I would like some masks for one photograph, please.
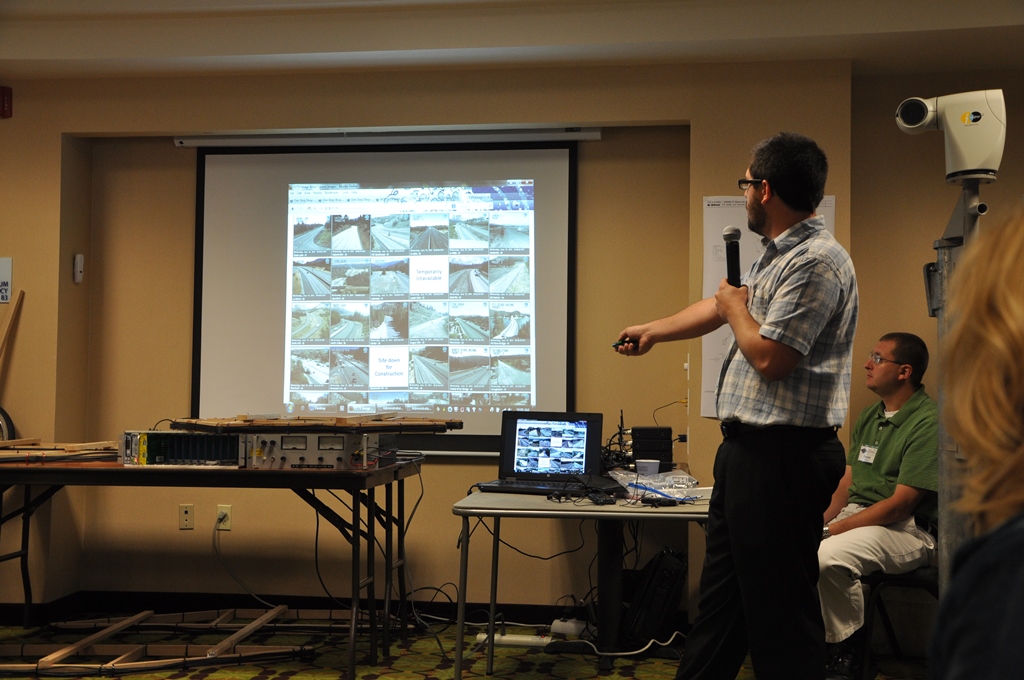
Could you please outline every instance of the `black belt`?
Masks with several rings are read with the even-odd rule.
[[[719,424],[723,435],[726,439],[752,434],[782,434],[789,433],[811,435],[824,435],[837,432],[839,428],[836,426],[821,428],[808,427],[789,425],[754,426],[736,421],[724,421]]]

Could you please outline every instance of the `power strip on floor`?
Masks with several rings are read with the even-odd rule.
[[[548,636],[542,635],[508,634],[496,634],[493,643],[497,646],[540,647],[546,646],[551,640]],[[486,643],[488,638],[487,633],[478,633],[475,641],[479,644]]]

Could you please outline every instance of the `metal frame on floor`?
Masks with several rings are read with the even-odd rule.
[[[37,644],[0,644],[0,656],[12,658],[39,658],[30,662],[0,664],[0,672],[58,676],[77,675],[88,672],[98,675],[111,675],[168,669],[184,669],[202,666],[236,664],[261,660],[298,658],[311,653],[312,649],[303,645],[291,646],[243,645],[243,641],[286,612],[288,607],[280,605],[247,624],[226,626],[232,633],[216,644],[162,644],[105,642],[118,634],[156,619],[153,611],[146,611],[111,623],[96,633],[70,644],[51,643]],[[205,627],[206,632],[222,630],[222,626],[236,619],[238,612],[230,610],[218,616]],[[110,661],[100,662],[94,660],[100,657],[114,657]]]

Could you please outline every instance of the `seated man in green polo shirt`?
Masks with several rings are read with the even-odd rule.
[[[864,624],[865,596],[860,577],[871,572],[903,573],[931,563],[936,545],[933,533],[937,522],[937,403],[927,395],[921,381],[928,364],[928,348],[918,336],[907,333],[888,333],[878,341],[865,364],[867,386],[882,399],[862,412],[854,427],[844,475],[823,518],[825,526],[818,554],[820,570],[818,587],[828,646],[826,677],[830,679],[859,678],[861,642],[856,634]]]

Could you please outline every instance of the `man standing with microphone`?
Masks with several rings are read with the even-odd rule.
[[[738,182],[746,197],[749,229],[762,237],[766,249],[736,287],[723,279],[716,294],[665,318],[623,329],[616,352],[631,356],[646,354],[656,343],[700,337],[728,322],[735,336],[722,368],[716,400],[724,438],[714,462],[714,486],[709,509],[706,556],[701,577],[699,611],[687,641],[677,677],[687,680],[732,680],[749,652],[758,680],[823,678],[825,665],[824,629],[816,590],[822,515],[845,470],[845,451],[836,434],[848,411],[854,334],[858,312],[858,294],[853,266],[848,254],[826,229],[816,209],[823,197],[828,168],[826,155],[811,138],[792,133],[780,133],[755,145],[746,176]]]

